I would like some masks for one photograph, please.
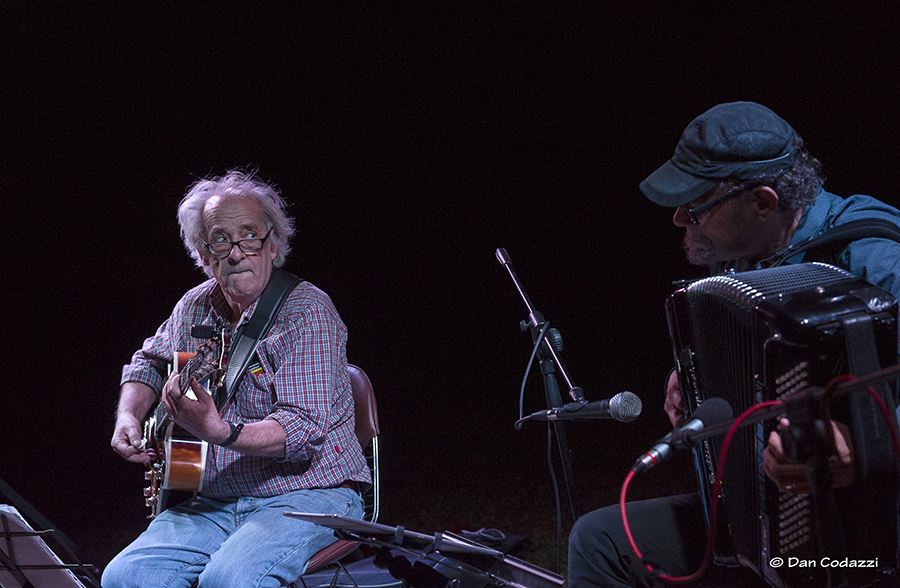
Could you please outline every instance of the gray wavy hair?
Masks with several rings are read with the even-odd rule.
[[[291,250],[290,240],[294,233],[294,219],[287,214],[287,204],[274,186],[257,178],[254,172],[246,172],[236,169],[228,172],[223,176],[199,180],[190,186],[187,193],[179,205],[177,213],[183,244],[197,266],[209,277],[213,277],[209,267],[203,264],[199,251],[206,239],[203,217],[203,212],[206,202],[211,198],[217,196],[243,196],[252,197],[259,203],[267,229],[274,229],[270,238],[277,248],[277,253],[273,265],[281,268]]]
[[[767,176],[763,175],[741,180],[730,179],[720,182],[723,192],[747,192],[759,186],[767,186],[773,189],[779,196],[778,206],[780,210],[794,211],[804,206],[813,204],[822,188],[825,179],[822,173],[822,166],[819,160],[811,155],[799,135],[795,135],[794,141],[795,153],[795,162],[789,170],[777,176]]]

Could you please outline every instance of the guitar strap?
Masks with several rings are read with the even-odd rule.
[[[261,295],[251,318],[239,331],[236,339],[231,346],[227,372],[224,385],[217,393],[217,407],[220,413],[233,397],[241,378],[252,360],[260,341],[270,329],[286,299],[295,287],[303,281],[289,272],[279,269],[274,269],[269,281]]]

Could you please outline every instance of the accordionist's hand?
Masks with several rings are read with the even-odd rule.
[[[788,461],[784,451],[780,435],[777,431],[773,431],[769,437],[767,446],[764,452],[764,461],[763,468],[768,477],[774,481],[781,491],[793,494],[802,494],[809,493],[811,489],[808,478],[809,468],[804,464],[798,464]],[[831,420],[831,425],[834,438],[835,453],[829,460],[833,488],[843,487],[852,484],[854,480],[854,466],[852,458],[853,453],[849,430],[845,425]],[[786,428],[789,424],[786,418],[781,420],[781,426]]]
[[[666,397],[664,405],[664,409],[669,418],[673,428],[678,428],[684,425],[686,421],[683,401],[677,375],[677,371],[673,369],[669,374],[666,386]]]

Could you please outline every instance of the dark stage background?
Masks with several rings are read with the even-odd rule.
[[[593,3],[487,2],[428,7],[423,3],[338,2],[311,9],[280,3],[52,3],[12,1],[2,5],[2,210],[4,219],[2,377],[0,385],[0,476],[102,565],[145,526],[141,468],[120,460],[109,447],[120,367],[164,318],[182,293],[203,278],[181,248],[174,213],[187,186],[198,178],[248,164],[281,187],[297,218],[296,252],[285,267],[329,292],[350,330],[349,358],[369,373],[379,397],[385,465],[383,522],[426,532],[455,528],[496,527],[531,538],[540,564],[551,565],[541,550],[556,541],[552,483],[546,464],[546,427],[535,423],[515,432],[520,384],[530,349],[530,337],[518,330],[526,309],[493,251],[504,246],[536,306],[564,334],[566,366],[591,401],[628,389],[642,396],[645,412],[634,424],[594,421],[568,426],[579,491],[586,510],[612,503],[631,461],[669,428],[662,412],[662,382],[672,360],[662,305],[673,280],[702,275],[685,263],[669,212],[647,202],[637,184],[670,155],[683,127],[695,116],[720,101],[752,100],[767,104],[793,124],[825,166],[830,190],[869,193],[898,206],[898,134],[895,12],[798,2],[757,3],[745,10],[700,10],[704,3]],[[635,483],[635,497],[689,487],[690,473],[683,462]],[[534,375],[526,386],[526,412],[543,409],[543,389]]]

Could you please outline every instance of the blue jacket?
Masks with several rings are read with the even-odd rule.
[[[814,205],[806,208],[791,241],[791,246],[819,235],[829,229],[857,219],[870,218],[881,218],[892,221],[900,228],[900,211],[880,201],[868,196],[859,195],[843,198],[823,190],[819,195]],[[836,263],[856,275],[892,294],[900,301],[900,243],[887,239],[868,238],[855,241],[845,248]]]

